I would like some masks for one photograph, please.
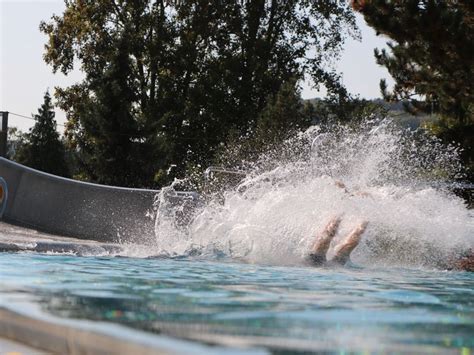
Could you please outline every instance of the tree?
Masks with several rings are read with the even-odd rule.
[[[461,144],[464,149],[464,160],[469,166],[474,164],[474,83],[474,3],[470,0],[447,1],[435,0],[408,0],[404,1],[368,0],[352,0],[352,6],[362,13],[367,23],[379,33],[388,36],[391,40],[388,44],[391,52],[375,50],[375,56],[378,63],[386,67],[396,83],[392,91],[388,91],[385,81],[381,80],[381,89],[385,98],[392,101],[405,101],[410,112],[439,113],[439,121],[431,124],[431,128],[450,143],[453,139]]]
[[[282,85],[277,94],[267,100],[267,105],[262,111],[258,120],[256,133],[257,139],[261,141],[263,145],[277,145],[286,139],[290,138],[293,134],[309,127],[311,123],[311,119],[309,115],[305,115],[304,108],[299,91],[294,80],[290,80]]]
[[[24,139],[22,143],[19,147],[15,155],[16,161],[20,163],[39,170],[53,174],[63,176],[68,176],[68,169],[65,160],[65,150],[58,133],[56,127],[55,115],[49,92],[47,91],[44,96],[44,102],[38,110],[38,114],[34,115],[36,122],[29,132],[24,135]]]
[[[296,133],[306,130],[312,124],[316,114],[313,105],[309,102],[303,103],[296,80],[292,79],[282,84],[279,91],[274,95],[267,98],[267,104],[261,112],[258,118],[255,130],[244,136],[235,131],[230,134],[226,144],[220,148],[213,164],[229,168],[245,170],[264,156],[273,163],[283,161],[287,155],[293,156],[295,148],[292,142],[286,142],[295,137]]]
[[[125,186],[145,184],[141,173],[144,169],[140,166],[141,162],[136,157],[146,158],[145,152],[140,151],[139,132],[139,123],[134,117],[134,110],[131,103],[135,100],[136,94],[133,89],[130,76],[130,59],[127,54],[127,46],[131,43],[124,37],[117,45],[118,50],[100,78],[91,80],[91,85],[94,89],[95,95],[77,104],[76,108],[82,126],[87,135],[76,135],[70,139],[74,147],[79,149],[76,155],[79,164],[87,173],[88,177],[99,183]]]
[[[11,160],[16,161],[16,155],[18,151],[22,149],[22,148],[25,143],[26,134],[20,130],[16,127],[9,127],[8,132],[7,149],[7,153],[6,157]]]
[[[339,97],[335,95],[330,95],[325,98],[313,100],[313,111],[312,115],[317,123],[324,124],[332,123],[336,121],[341,122],[359,124],[361,121],[372,118],[383,118],[387,116],[388,110],[380,103],[352,96],[348,97]]]
[[[474,3],[470,1],[410,0],[399,2],[379,0],[373,1],[356,1],[352,3],[356,9],[361,12],[369,25],[375,28],[378,33],[388,36],[392,40],[388,44],[391,52],[375,50],[375,56],[379,64],[385,66],[396,82],[393,92],[387,92],[385,81],[381,82],[382,90],[387,98],[399,100],[409,100],[415,108],[426,112],[437,111],[457,119],[461,123],[465,123],[473,117],[474,83]]]
[[[43,22],[39,28],[49,37],[44,58],[54,71],[70,72],[78,61],[87,78],[82,82],[67,88],[58,88],[56,94],[59,104],[68,114],[67,139],[81,150],[90,147],[90,156],[100,155],[103,150],[113,151],[124,142],[105,137],[117,131],[117,125],[109,125],[101,127],[101,134],[110,148],[98,142],[91,120],[101,106],[103,119],[110,114],[108,104],[120,101],[127,109],[127,116],[116,119],[128,121],[119,130],[120,135],[128,135],[134,147],[124,161],[123,169],[138,169],[133,175],[142,177],[135,184],[150,185],[154,176],[160,176],[159,185],[174,176],[164,174],[171,165],[176,165],[175,174],[182,175],[188,165],[205,165],[211,162],[219,146],[228,140],[230,132],[237,132],[242,135],[254,130],[260,113],[267,104],[267,98],[275,96],[283,83],[293,78],[311,77],[316,85],[325,85],[330,92],[346,93],[339,83],[339,77],[328,64],[336,57],[346,35],[358,36],[353,14],[345,3],[296,0],[284,2],[271,0],[221,1],[198,0],[186,2],[156,1],[147,0],[127,1],[108,0],[89,2],[74,0],[66,2],[66,9],[61,16],[54,15],[49,23]],[[133,184],[132,180],[124,181],[109,170],[98,171],[90,158],[83,161],[91,179],[121,184]],[[126,78],[128,89],[117,94],[115,100],[108,100],[101,93],[101,82],[115,80],[114,76]],[[119,56],[127,59],[129,63],[118,71],[110,69]],[[139,162],[138,167],[128,164],[133,161]]]

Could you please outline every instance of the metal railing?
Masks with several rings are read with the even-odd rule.
[[[206,182],[210,182],[209,181],[214,173],[220,173],[233,175],[245,177],[247,173],[245,171],[239,170],[235,170],[227,169],[223,167],[215,166],[210,166],[205,170],[204,174],[204,178]]]

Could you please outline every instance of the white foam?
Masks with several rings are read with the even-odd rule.
[[[213,199],[200,209],[189,225],[178,227],[177,216],[184,211],[175,211],[166,197],[174,194],[173,186],[162,191],[156,228],[159,249],[169,254],[182,254],[192,249],[211,254],[220,253],[251,262],[290,264],[302,262],[317,231],[323,228],[330,218],[337,215],[344,215],[338,238],[342,237],[361,221],[369,221],[369,227],[361,244],[353,254],[355,262],[368,263],[380,262],[421,264],[438,263],[433,259],[446,258],[451,252],[474,246],[474,229],[473,214],[461,199],[442,187],[460,172],[457,148],[444,146],[434,138],[415,132],[399,129],[389,121],[376,122],[368,121],[356,130],[347,126],[335,126],[326,131],[319,127],[313,127],[304,134],[284,144],[279,153],[275,152],[262,156],[239,186],[224,193],[225,201],[222,205]],[[334,184],[337,179],[345,183],[348,193]],[[359,196],[358,191],[367,192],[369,196]]]

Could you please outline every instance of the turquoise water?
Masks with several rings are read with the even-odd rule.
[[[448,272],[418,269],[322,268],[267,266],[228,262],[224,260],[168,259],[147,259],[112,257],[79,257],[75,256],[1,253],[0,258],[0,299],[20,293],[31,295],[31,301],[40,305],[43,311],[61,317],[113,322],[149,332],[173,335],[190,339],[219,343],[223,339],[239,340],[240,344],[258,345],[276,351],[355,351],[450,352],[468,354],[473,353],[474,343],[474,273]]]

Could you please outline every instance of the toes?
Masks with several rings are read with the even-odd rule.
[[[334,237],[341,222],[342,218],[341,216],[337,216],[337,217],[332,218],[330,222],[327,225],[325,229],[325,231],[329,236]]]

